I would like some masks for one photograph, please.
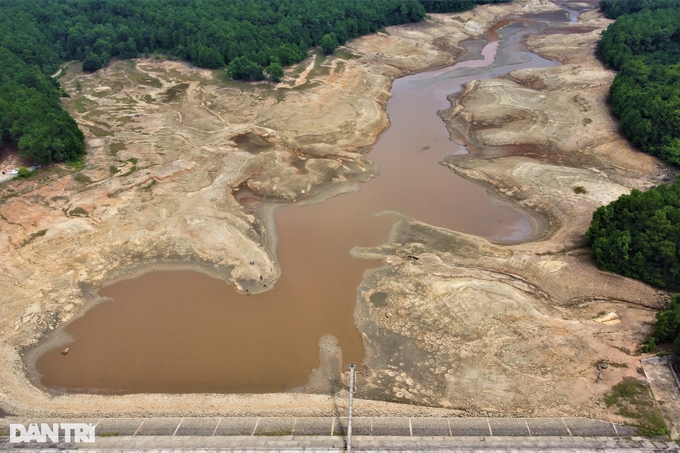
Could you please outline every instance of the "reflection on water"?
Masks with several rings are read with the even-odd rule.
[[[367,155],[379,166],[380,175],[355,191],[316,204],[279,207],[274,211],[278,239],[277,254],[283,273],[274,290],[251,296],[239,295],[226,284],[195,272],[156,272],[105,287],[99,294],[116,299],[96,306],[65,329],[76,339],[65,356],[57,348],[42,355],[36,365],[45,386],[70,391],[95,391],[109,393],[162,392],[272,392],[288,390],[305,384],[311,369],[318,365],[318,340],[328,333],[338,338],[345,362],[361,362],[364,353],[361,339],[352,319],[357,289],[364,271],[379,264],[350,258],[349,251],[353,246],[372,246],[385,241],[392,216],[373,216],[380,211],[395,211],[437,226],[495,239],[519,240],[531,234],[531,225],[522,212],[494,201],[485,189],[458,176],[438,162],[446,155],[466,152],[452,141],[436,112],[449,106],[446,96],[459,90],[463,84],[476,79],[494,77],[515,69],[553,64],[521,49],[520,41],[530,30],[519,22],[504,27],[504,38],[500,47],[493,29],[480,59],[465,61],[454,66],[395,80],[387,110],[392,124]],[[244,204],[253,210],[261,207],[259,200],[250,199]]]

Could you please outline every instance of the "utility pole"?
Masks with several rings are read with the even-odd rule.
[[[353,405],[353,401],[355,382],[355,365],[351,363],[350,368],[350,375],[349,398],[348,425],[347,428],[347,453],[351,453],[352,450],[351,445],[352,427]]]

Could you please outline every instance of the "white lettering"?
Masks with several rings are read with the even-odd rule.
[[[72,432],[75,428],[76,424],[65,423],[61,423],[61,427],[64,432],[64,441],[66,442],[70,442],[71,440],[71,434]]]
[[[64,432],[64,442],[70,442],[73,434],[73,442],[85,442],[90,443],[95,442],[95,425],[82,423],[73,423],[51,424],[41,423],[39,427],[37,423],[31,423],[28,428],[20,424],[10,424],[10,443],[28,443],[31,441],[35,441],[39,443],[45,443],[49,440],[55,443],[59,441],[59,429],[61,428]]]
[[[28,428],[25,442],[29,442],[32,440],[34,440],[38,442],[44,442],[46,441],[45,436],[42,436],[39,429],[37,424],[35,423],[31,423]]]
[[[75,426],[75,442],[81,442],[90,443],[95,441],[94,436],[95,427],[91,424],[79,424]]]
[[[50,429],[50,425],[43,423],[41,425],[42,442],[46,442],[46,438],[49,437],[51,441],[55,443],[59,441],[59,433],[57,424],[52,424],[52,429]]]
[[[26,435],[26,429],[23,425],[19,424],[10,424],[10,443],[28,442],[24,439]]]

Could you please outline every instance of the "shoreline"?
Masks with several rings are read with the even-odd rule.
[[[281,405],[283,411],[295,411],[315,413],[325,413],[326,408],[309,409],[300,407],[306,401],[311,405],[326,407],[333,398],[317,395],[307,395],[291,397],[287,394],[214,395],[210,394],[161,395],[147,394],[107,397],[96,395],[63,395],[59,397],[52,397],[42,394],[37,388],[17,390],[23,385],[17,379],[17,375],[8,376],[19,371],[15,368],[18,355],[9,344],[5,343],[0,346],[0,355],[7,359],[8,366],[3,370],[0,382],[6,383],[12,382],[10,394],[0,395],[0,401],[4,401],[3,407],[11,408],[11,395],[23,395],[23,399],[19,397],[14,401],[24,408],[22,413],[39,413],[62,414],[85,413],[124,414],[205,414],[246,413],[289,413],[273,409],[262,409],[254,408],[249,412],[242,409],[217,409],[214,405],[227,405],[231,401],[238,401],[246,406],[250,404],[244,400],[252,399],[252,405],[261,407]],[[541,219],[544,223],[538,227],[545,230],[536,238],[530,238],[510,244],[512,249],[537,247],[536,242],[545,242],[559,235],[564,225],[553,224],[548,214],[540,212],[527,216],[531,219]],[[471,175],[470,171],[452,168],[458,174],[487,188],[494,199],[503,201],[527,212],[536,213],[536,208],[517,201],[516,196],[499,191],[499,185]],[[200,272],[211,276],[215,273],[219,274],[219,279],[228,282],[232,287],[236,281],[227,267],[219,267],[223,272],[215,271],[215,264],[206,259],[204,264],[196,264]],[[278,267],[278,262],[271,247],[276,247],[275,231],[271,229],[272,217],[270,209],[267,219],[259,220],[265,224],[266,231],[270,233],[267,244],[273,262]],[[453,409],[441,409],[425,406],[412,406],[407,409],[398,404],[392,409],[399,413],[430,413],[434,411],[456,411]],[[360,410],[370,411],[375,410],[382,411],[384,407],[397,404],[378,401],[360,401]],[[104,279],[94,282],[107,282],[96,286],[105,286],[120,280],[132,278],[129,268],[121,271],[118,278],[109,279],[113,273],[109,272]],[[85,300],[85,304],[80,306],[72,319],[82,314],[96,302],[95,298],[91,300]],[[472,238],[475,242],[484,243],[489,242],[500,246],[506,244],[496,241],[490,241],[479,238]],[[42,402],[29,409],[25,404],[32,399]],[[382,132],[390,125],[383,107],[383,117],[382,124],[386,125]],[[93,403],[98,408],[93,412],[82,411],[83,406],[93,407]],[[376,269],[371,269],[366,272],[386,271],[390,266],[386,265]],[[188,269],[185,263],[177,263],[169,266],[179,266],[184,270]],[[392,229],[389,234],[394,243],[400,238],[392,235]],[[182,408],[170,409],[170,400],[174,406],[181,404]],[[190,401],[193,397],[201,400],[201,405]],[[379,248],[386,248],[390,244],[382,244]],[[146,264],[137,264],[137,270]],[[161,403],[156,399],[164,400],[168,405]],[[280,275],[281,270],[277,268],[276,275]],[[61,330],[69,321],[59,326]],[[428,68],[417,72],[423,72],[434,68]],[[168,268],[167,263],[159,267]],[[100,408],[100,404],[110,409]],[[475,12],[468,13],[474,17]],[[407,70],[402,75],[408,75]],[[210,268],[210,273],[204,272]],[[474,413],[478,409],[471,409]],[[101,398],[110,398],[105,401]],[[361,292],[359,287],[356,292]],[[283,401],[289,400],[290,404]]]

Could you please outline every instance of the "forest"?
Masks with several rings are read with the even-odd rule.
[[[85,152],[84,137],[76,123],[67,112],[62,109],[60,101],[60,91],[56,80],[33,68],[26,64],[6,49],[0,47],[0,59],[3,63],[0,67],[0,134],[2,141],[9,140],[17,144],[24,156],[33,158],[39,164],[46,164],[55,160],[60,161],[75,160]]]
[[[680,7],[668,9],[644,10],[633,14],[620,16],[604,33],[598,48],[600,56],[605,64],[619,71],[610,89],[610,99],[613,111],[620,121],[621,129],[640,150],[659,157],[669,163],[680,164],[680,118],[678,108],[680,104],[680,73]]]
[[[377,31],[383,27],[423,20],[427,12],[453,12],[473,8],[476,4],[501,2],[505,0],[232,0],[227,2],[215,0],[0,0],[0,50],[5,66],[0,73],[0,141],[11,141],[18,144],[21,154],[42,163],[75,159],[84,152],[83,136],[59,104],[60,87],[49,77],[65,61],[80,60],[85,71],[95,71],[107,65],[112,58],[127,59],[157,52],[182,59],[204,68],[227,68],[232,78],[244,80],[281,79],[284,67],[304,60],[310,47],[321,46],[326,53],[331,53],[349,39]]]
[[[606,16],[617,20],[604,32],[598,47],[599,56],[606,65],[618,71],[610,89],[610,100],[613,112],[619,119],[621,129],[640,150],[653,154],[672,164],[680,165],[680,0],[602,0],[599,5]],[[680,291],[680,183],[677,179],[672,185],[661,185],[643,192],[635,190],[613,202],[596,210],[586,236],[593,257],[601,268],[622,274],[670,291]],[[680,354],[680,296],[675,296],[667,310],[658,314],[653,336],[649,340],[645,350],[654,351],[658,342],[674,341],[676,354]]]
[[[586,236],[597,264],[604,269],[644,281],[658,287],[670,290],[680,290],[680,201],[680,180],[671,185],[660,185],[643,192],[635,190],[613,202],[596,210]]]
[[[645,10],[676,8],[680,6],[680,0],[601,0],[599,3],[599,7],[606,17],[610,19],[615,19],[623,15],[630,14]]]

